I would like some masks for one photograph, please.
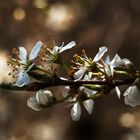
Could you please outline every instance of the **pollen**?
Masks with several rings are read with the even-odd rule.
[[[13,48],[12,51],[13,54],[19,54],[19,53],[16,48]]]

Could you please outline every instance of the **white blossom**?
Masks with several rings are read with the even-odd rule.
[[[71,111],[72,120],[74,121],[78,121],[80,119],[81,113],[81,108],[80,104],[82,103],[85,108],[89,114],[91,114],[93,110],[94,102],[92,99],[88,99],[84,101],[76,101],[76,98],[74,98],[70,100],[76,102],[74,103],[72,108]],[[98,91],[94,91],[87,88],[83,86],[82,85],[79,89],[80,91],[87,95],[87,97],[91,97],[91,96],[96,94],[97,92]]]
[[[86,72],[87,70],[88,72],[88,64],[87,66],[85,65],[83,66],[81,66],[78,71],[77,70],[74,74],[74,79],[77,81],[81,79],[82,79]],[[102,58],[105,53],[106,51],[107,53],[107,48],[104,46],[99,48],[99,52],[97,53],[92,61],[92,63],[97,62]],[[88,60],[86,61],[91,61],[86,57]],[[85,64],[87,64],[86,62]]]
[[[71,116],[73,121],[78,121],[80,119],[81,113],[81,107],[79,102],[78,102],[74,103],[74,104],[71,110]]]
[[[85,107],[89,114],[91,114],[93,110],[94,101],[91,99],[87,99],[89,100],[83,101],[84,108]]]
[[[118,55],[117,53],[111,61],[110,60],[109,56],[108,55],[104,63],[105,65],[105,70],[108,76],[113,76],[114,74],[114,68],[120,66],[122,64],[122,60]],[[121,92],[117,86],[115,88],[118,98],[120,98]]]
[[[64,41],[61,46],[61,47],[55,45],[51,51],[49,48],[49,52],[50,51],[52,55],[58,54],[64,52],[64,51],[72,48],[76,45],[75,41],[72,41],[65,46],[64,45]]]
[[[52,50],[48,48],[47,49],[49,53],[50,54],[46,54],[45,58],[43,59],[45,59],[49,62],[56,62],[58,58],[58,55],[67,50],[72,48],[76,45],[75,41],[72,41],[65,46],[64,45],[64,41],[61,46],[62,47],[59,47],[55,45],[54,46],[52,49]]]
[[[134,106],[140,105],[140,89],[135,85],[128,87],[124,94],[124,100],[125,104],[129,105],[133,107],[136,107]]]
[[[20,57],[19,63],[20,65],[18,77],[16,82],[15,85],[21,87],[25,85],[28,85],[30,83],[30,79],[28,73],[32,68],[34,65],[35,64],[30,62],[35,59],[37,57],[40,50],[42,46],[42,42],[40,41],[38,41],[33,48],[29,56],[28,57],[27,52],[25,48],[23,47],[19,47],[19,59]]]

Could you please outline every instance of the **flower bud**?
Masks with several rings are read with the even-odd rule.
[[[125,96],[124,99],[125,104],[129,105],[133,107],[137,106],[135,105],[140,105],[140,90],[137,85],[132,85],[134,86],[131,86],[125,91],[124,96]]]
[[[38,103],[35,96],[34,96],[30,98],[29,99],[27,102],[28,107],[29,107],[34,110],[37,111],[42,111],[40,110],[45,109],[45,107]]]
[[[39,104],[44,105],[44,106],[49,105],[53,103],[55,98],[54,97],[51,91],[47,90],[39,90],[36,95],[36,99]]]
[[[133,63],[129,60],[130,59],[125,58],[123,59],[122,60],[122,65],[130,72],[135,72],[136,70]]]
[[[133,65],[133,64],[129,59],[125,58],[123,59],[122,60],[122,64],[126,66]]]
[[[134,83],[136,86],[137,84],[138,89],[140,89],[140,78],[137,78]]]

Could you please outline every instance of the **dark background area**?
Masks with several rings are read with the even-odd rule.
[[[10,70],[6,65],[6,61],[11,53],[12,48],[17,48],[22,45],[30,51],[36,41],[41,40],[47,43],[53,41],[60,46],[62,42],[68,43],[73,40],[75,40],[78,46],[62,55],[68,64],[75,53],[81,52],[84,48],[90,57],[94,57],[98,50],[98,48],[105,45],[109,49],[108,53],[112,58],[117,52],[121,58],[128,58],[134,63],[137,68],[140,68],[140,0],[60,0],[62,1],[54,0],[0,0],[0,78],[0,82],[8,82],[13,80],[6,75]],[[140,140],[140,107],[131,108],[131,107],[125,105],[123,99],[123,94],[119,101],[114,91],[108,96],[104,98],[96,100],[93,113],[89,116],[83,107],[82,111],[82,115],[79,122],[74,122],[71,120],[70,113],[71,108],[66,108],[65,104],[58,105],[40,112],[36,112],[27,107],[26,103],[29,97],[33,96],[36,93],[7,91],[5,90],[0,90],[0,140]],[[63,92],[63,88],[61,87],[54,88],[58,94]],[[121,89],[124,93],[125,87]]]

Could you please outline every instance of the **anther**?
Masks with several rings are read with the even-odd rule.
[[[12,51],[13,54],[18,54],[18,52],[16,48],[13,48]]]

